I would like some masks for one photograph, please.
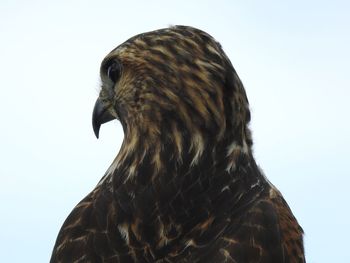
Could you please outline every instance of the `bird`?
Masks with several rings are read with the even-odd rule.
[[[254,158],[252,133],[250,127],[251,114],[245,89],[232,64],[219,42],[206,32],[190,26],[177,25],[135,35],[114,49],[103,59],[100,67],[101,87],[92,114],[93,131],[98,139],[101,125],[112,120],[118,120],[123,128],[124,138],[118,153],[102,178],[91,192],[77,204],[65,221],[58,234],[51,256],[50,263],[75,262],[147,263],[185,262],[280,263],[305,262],[303,239],[303,230],[280,192],[267,178]]]

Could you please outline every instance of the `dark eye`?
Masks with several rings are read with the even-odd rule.
[[[120,76],[121,72],[121,65],[117,62],[113,62],[108,66],[107,71],[107,75],[109,79],[110,79],[115,83],[117,82]]]

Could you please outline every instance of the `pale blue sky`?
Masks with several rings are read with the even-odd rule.
[[[350,224],[349,197],[350,170],[349,166],[350,146],[349,104],[350,92],[350,3],[346,1],[120,1],[4,1],[0,2],[0,87],[2,96],[0,105],[1,123],[0,136],[1,176],[0,205],[0,262],[48,262],[59,228],[71,210],[97,183],[117,153],[123,136],[120,124],[115,122],[103,125],[99,140],[95,139],[91,125],[91,114],[99,87],[99,65],[104,56],[113,48],[135,34],[177,24],[191,25],[208,32],[219,41],[230,58],[245,86],[251,105],[255,155],[258,162],[268,177],[282,192],[305,231],[305,247],[308,263],[335,262],[350,262],[349,249]]]

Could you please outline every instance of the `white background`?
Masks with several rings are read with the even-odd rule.
[[[258,162],[268,177],[282,192],[305,231],[305,247],[308,262],[349,262],[349,180],[350,128],[349,121],[350,5],[345,1],[154,1],[11,1],[1,0],[0,5],[0,87],[1,91],[0,114],[0,178],[0,262],[48,262],[59,228],[71,210],[97,183],[117,153],[123,137],[120,123],[114,122],[102,126],[100,140],[95,139],[91,125],[91,114],[99,88],[99,68],[101,60],[113,48],[135,34],[177,24],[191,25],[208,32],[219,41],[230,58],[245,86],[251,105],[255,155]]]

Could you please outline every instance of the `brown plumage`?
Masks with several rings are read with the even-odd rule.
[[[305,262],[303,249],[302,230],[281,194],[264,176],[254,160],[252,152],[252,140],[249,128],[250,114],[248,102],[242,83],[220,45],[207,33],[191,27],[176,26],[135,36],[111,51],[102,62],[101,69],[102,88],[93,112],[93,126],[97,137],[101,124],[116,118],[122,123],[125,136],[119,153],[95,189],[75,207],[64,223],[58,236],[52,255],[51,262],[236,262]]]

